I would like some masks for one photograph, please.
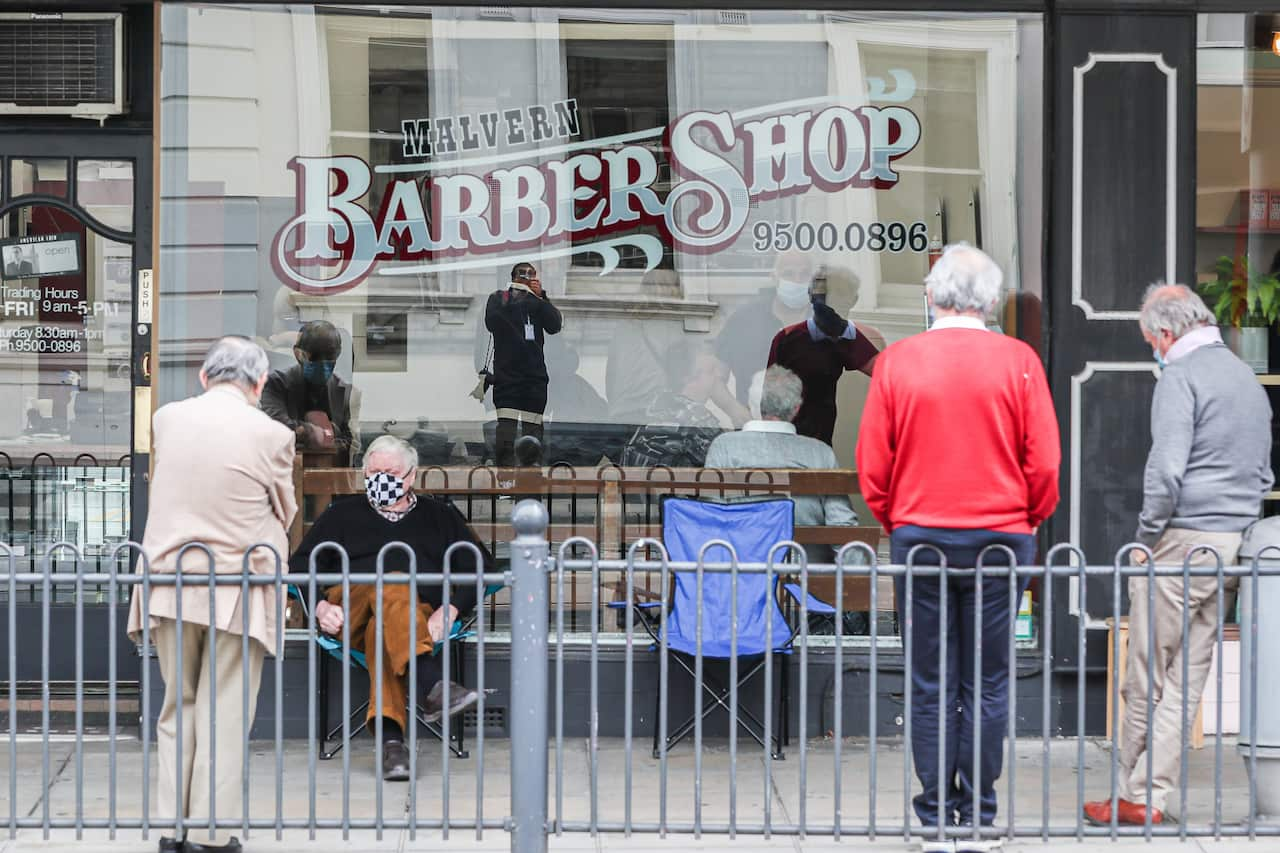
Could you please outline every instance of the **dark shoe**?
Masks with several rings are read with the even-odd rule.
[[[188,839],[183,846],[185,853],[241,853],[242,848],[241,844],[237,838],[233,836],[226,845],[211,845],[194,842]]]
[[[410,760],[409,753],[403,742],[399,740],[386,740],[383,745],[382,760],[382,772],[384,781],[407,781],[409,777],[409,768]]]
[[[1117,824],[1145,826],[1148,808],[1144,805],[1119,798],[1117,808]],[[1083,818],[1094,826],[1110,826],[1112,816],[1111,799],[1099,801],[1087,802],[1083,808]],[[1150,809],[1152,825],[1159,825],[1165,822],[1165,814],[1160,810]]]
[[[184,841],[168,837],[161,837],[159,840],[159,853],[184,853]]]
[[[450,690],[448,716],[452,717],[477,703],[479,697],[476,691],[453,682],[449,682]],[[431,689],[424,701],[425,721],[431,723],[438,722],[444,715],[443,702],[445,681],[439,681]]]

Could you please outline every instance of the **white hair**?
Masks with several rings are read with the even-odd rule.
[[[418,465],[419,459],[417,450],[407,442],[400,438],[389,434],[385,434],[375,439],[366,450],[364,456],[366,471],[370,458],[376,454],[382,453],[391,454],[399,457],[406,470],[415,469]]]
[[[760,400],[760,413],[762,418],[783,421],[791,421],[801,406],[803,399],[803,385],[801,379],[792,371],[779,365],[773,365],[764,372],[763,384]]]
[[[1197,328],[1215,324],[1215,317],[1198,294],[1185,285],[1156,283],[1149,286],[1144,294],[1139,319],[1140,328],[1149,335],[1156,336],[1161,331],[1168,331],[1176,339]]]
[[[998,300],[1003,279],[1003,275],[998,265],[986,253],[965,243],[948,245],[925,279],[925,285],[935,307],[949,310],[987,314],[993,309]]]
[[[244,337],[232,335],[219,338],[207,351],[201,370],[209,386],[227,382],[248,388],[255,388],[269,369],[268,357],[259,345]]]

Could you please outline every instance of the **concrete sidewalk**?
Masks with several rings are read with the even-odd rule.
[[[569,833],[549,841],[551,851],[672,851],[733,849],[737,851],[921,850],[921,841],[903,842],[904,754],[900,743],[882,741],[877,751],[876,815],[881,834],[875,842],[848,832],[837,843],[829,837],[835,803],[834,745],[811,740],[804,768],[806,787],[802,798],[800,746],[793,743],[784,761],[774,761],[767,781],[762,752],[740,743],[736,806],[739,825],[761,824],[766,801],[775,826],[827,827],[827,837],[745,834],[739,836],[671,834],[664,840],[655,834]],[[46,807],[51,820],[74,820],[79,797],[85,819],[108,819],[110,783],[107,741],[85,742],[82,775],[78,775],[74,741],[51,743],[49,788],[42,784],[40,741],[32,738],[19,743],[16,757],[18,777],[16,808],[20,819],[41,820]],[[307,829],[286,829],[278,842],[272,829],[252,830],[245,849],[278,853],[307,850],[358,853],[413,850],[508,850],[510,838],[497,826],[477,841],[475,829],[452,829],[445,840],[440,829],[421,829],[411,841],[407,830],[387,829],[379,841],[372,830],[353,830],[345,843],[340,829],[320,829],[312,842]],[[450,761],[450,821],[474,822],[478,802],[485,821],[501,821],[509,811],[509,741],[490,739],[485,746],[482,795],[477,798],[478,753]],[[113,843],[104,830],[86,830],[77,842],[74,829],[53,829],[47,842],[38,828],[21,830],[15,839],[0,839],[0,853],[25,850],[155,851],[158,830],[144,843],[139,829],[119,830]],[[587,823],[591,817],[591,753],[586,740],[565,741],[563,800],[556,802],[554,750],[550,756],[549,815],[554,820],[559,807],[565,821]],[[1161,853],[1196,851],[1280,851],[1280,838],[1223,841],[1162,839],[1076,840],[1072,837],[1051,841],[1049,846],[1085,852],[1130,848]],[[1013,808],[1019,831],[1038,832],[1044,820],[1042,744],[1031,739],[1018,744]],[[1065,740],[1050,743],[1048,821],[1057,830],[1074,830],[1077,811],[1077,745]],[[841,802],[843,826],[866,826],[870,815],[870,755],[867,741],[848,740],[842,745]],[[611,739],[599,744],[597,814],[601,823],[621,823],[626,809],[625,742]],[[730,803],[730,761],[726,742],[708,742],[704,748],[701,792],[703,825],[728,823]],[[373,820],[377,814],[377,779],[371,738],[352,742],[348,813],[353,820]],[[306,821],[310,813],[307,748],[301,741],[284,743],[281,810],[285,820]],[[674,825],[694,821],[695,788],[693,748],[684,744],[669,755],[667,820]],[[659,764],[648,755],[648,740],[636,739],[632,760],[632,820],[638,823],[659,820]],[[117,744],[117,817],[137,821],[142,813],[142,756],[139,742],[121,737]],[[276,755],[270,741],[251,744],[250,813],[254,820],[276,816]],[[1184,823],[1204,826],[1213,820],[1213,743],[1190,755],[1188,808]],[[440,744],[423,739],[419,745],[417,813],[422,820],[442,818]],[[1232,744],[1223,744],[1223,826],[1238,826],[1247,811],[1248,790],[1243,766]],[[342,759],[316,763],[316,813],[318,820],[338,820],[343,813]],[[1086,742],[1084,770],[1086,797],[1101,798],[1109,792],[1110,754],[1105,743]],[[384,783],[382,814],[386,820],[404,820],[410,808],[407,783]],[[8,818],[10,795],[6,774],[0,776],[0,822]],[[1037,837],[1004,843],[1005,851],[1023,851],[1043,846]],[[1003,822],[1009,814],[1009,771],[999,784]],[[155,760],[153,749],[149,774],[154,812]],[[226,813],[240,814],[238,800]]]

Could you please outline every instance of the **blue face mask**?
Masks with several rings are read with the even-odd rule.
[[[1153,347],[1153,356],[1159,367],[1163,368],[1167,366],[1167,361],[1164,355],[1161,354],[1157,348]]]
[[[334,373],[335,362],[330,361],[312,361],[303,363],[302,370],[305,381],[313,385],[326,385]]]

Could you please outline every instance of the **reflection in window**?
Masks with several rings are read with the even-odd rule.
[[[1280,14],[1200,14],[1198,21],[1197,73],[1196,284],[1221,326],[1225,343],[1254,370],[1267,392],[1274,412],[1280,412],[1280,219],[1280,138],[1275,131],[1275,117],[1280,109],[1280,56],[1275,52]],[[1280,444],[1273,443],[1272,469],[1280,472]],[[1274,513],[1279,492],[1270,493],[1266,513]]]
[[[620,24],[563,23],[562,28],[567,96],[576,100],[581,140],[603,139],[652,130],[653,135],[638,142],[654,153],[658,169],[657,195],[664,200],[670,188],[670,167],[661,132],[670,119],[669,69],[673,58],[673,44],[668,30],[661,41],[643,37],[656,28]],[[623,245],[619,269],[646,269],[646,257],[634,247]],[[605,259],[594,251],[573,255],[572,266],[590,269],[602,267]],[[669,243],[664,246],[659,268],[674,269],[674,253]],[[657,229],[651,226],[622,232],[657,234]],[[593,287],[591,278],[580,279],[584,287]],[[592,186],[604,190],[604,178]],[[650,288],[646,292],[650,295],[663,295]],[[574,240],[575,244],[592,242],[588,239]],[[608,149],[620,149],[622,144],[612,144]]]
[[[119,231],[131,232],[133,227],[134,164],[130,161],[115,161],[78,159],[76,163],[76,203],[98,221]]]
[[[387,430],[413,441],[426,464],[470,469],[494,461],[497,414],[492,391],[476,400],[477,371],[492,363],[483,307],[518,262],[529,261],[563,318],[563,331],[545,339],[546,397],[543,461],[587,468],[618,463],[658,402],[680,396],[726,431],[752,418],[752,385],[765,368],[776,332],[809,317],[809,288],[823,270],[827,302],[878,349],[925,326],[923,285],[933,242],[963,240],[981,244],[1005,270],[1006,299],[992,325],[1038,342],[1043,128],[1042,20],[1036,15],[903,15],[774,9],[723,17],[713,11],[500,7],[358,9],[225,7],[216,21],[188,6],[166,5],[162,14],[163,47],[176,59],[230,31],[254,32],[252,77],[215,74],[213,64],[189,63],[193,77],[161,80],[168,155],[162,162],[161,268],[160,402],[193,393],[200,345],[227,332],[250,335],[268,347],[272,370],[293,371],[300,328],[323,319],[338,330],[334,373],[361,398],[351,418],[364,446]],[[838,379],[833,447],[842,465],[851,466],[868,378],[851,370]],[[693,228],[673,239],[667,206],[683,183],[724,181],[725,192],[687,198],[673,220],[704,216],[711,239],[698,245]],[[670,133],[678,119],[700,111],[730,118],[720,145],[704,123],[681,138],[686,154],[715,154],[678,170]],[[343,158],[343,169],[314,159],[317,221],[298,227],[299,185],[295,158]],[[197,117],[231,102],[259,105],[248,120],[219,127],[221,147],[209,147]],[[602,160],[628,147],[647,180],[610,194]],[[325,224],[325,203],[367,179],[367,189],[342,202],[363,228],[357,240]],[[812,117],[830,108],[841,112],[840,131],[812,144],[786,139],[784,120],[803,135]],[[575,107],[573,129],[533,140],[521,131],[570,101]],[[573,222],[613,202],[630,213],[647,204],[643,220],[623,216],[603,227]],[[402,131],[439,133],[443,121],[459,144],[427,149]],[[475,521],[500,520],[507,506],[476,499],[465,511]],[[826,184],[813,179],[814,156],[845,174]],[[882,136],[867,143],[864,117],[882,116]],[[384,227],[389,188],[399,193],[393,228]],[[919,138],[914,148],[889,151],[904,130]],[[489,139],[465,148],[463,125]],[[573,199],[555,198],[557,168]],[[408,256],[414,228],[429,247]],[[655,508],[626,508],[628,526]],[[734,211],[733,230],[717,219],[716,208]],[[863,143],[882,151],[874,173]],[[573,521],[591,525],[594,500]],[[750,145],[792,147],[763,156]],[[360,275],[332,286],[354,264]],[[299,94],[289,81],[316,81]]]
[[[115,546],[129,539],[129,456],[131,445],[131,314],[132,246],[103,238],[60,208],[39,205],[15,210],[4,219],[3,238],[32,240],[22,246],[34,249],[34,275],[3,279],[3,312],[0,316],[0,399],[7,403],[0,407],[0,479],[8,481],[8,492],[0,491],[0,540],[12,547],[18,557],[34,562],[53,542],[72,541],[99,567]]]
[[[66,198],[68,193],[67,178],[67,160],[63,158],[37,158],[15,157],[10,159],[10,197],[35,194]]]

